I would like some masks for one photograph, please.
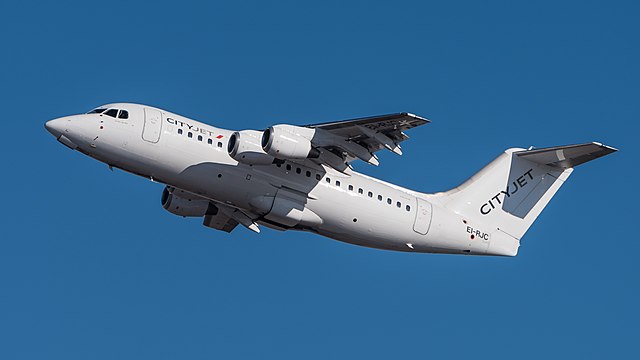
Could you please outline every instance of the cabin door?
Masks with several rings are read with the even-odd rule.
[[[156,109],[148,108],[144,108],[145,117],[144,120],[144,126],[142,136],[143,140],[153,143],[157,143],[159,140],[161,131],[162,123],[162,115],[160,111]]]
[[[417,208],[415,221],[414,226],[414,231],[425,236],[429,230],[431,222],[432,214],[432,204],[420,198],[417,198]]]

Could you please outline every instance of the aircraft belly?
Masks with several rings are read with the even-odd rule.
[[[225,153],[215,151],[206,155],[187,148],[174,148],[170,145],[165,147],[169,152],[163,151],[162,161],[153,161],[154,166],[149,167],[151,152],[158,151],[157,146],[144,142],[123,151],[135,151],[140,158],[138,162],[144,171],[151,171],[158,180],[223,203],[249,211],[269,222],[280,225],[284,228],[307,229],[340,241],[368,247],[401,251],[430,252],[462,252],[467,249],[472,253],[485,253],[489,242],[471,241],[463,228],[459,231],[450,231],[454,224],[444,224],[437,215],[439,211],[433,206],[433,220],[429,228],[425,223],[424,228],[416,228],[416,213],[420,207],[405,197],[402,203],[411,204],[413,211],[408,212],[393,205],[320,183],[311,184],[291,182],[284,178],[265,173],[263,169],[230,162]]]
[[[319,234],[341,241],[368,247],[406,251],[412,250],[406,246],[407,242],[415,242],[415,233],[412,228],[413,222],[413,216],[403,216],[397,208],[380,204],[371,205],[371,199],[345,194],[337,194],[333,191],[318,191],[314,196],[320,199],[309,203],[309,209],[318,215],[324,221],[315,229]]]

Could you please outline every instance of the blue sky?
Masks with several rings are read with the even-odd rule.
[[[637,352],[639,285],[637,218],[638,130],[640,83],[639,6],[630,1],[354,2],[268,2],[110,1],[6,2],[1,3],[0,97],[3,105],[3,200],[0,245],[0,357],[4,359],[51,359],[372,358],[583,358],[626,358]],[[382,153],[380,168],[358,163],[357,170],[426,193],[456,186],[507,147],[549,146],[597,140],[620,148],[620,152],[578,168],[524,238],[517,258],[492,258],[396,253],[356,247],[305,233],[265,231],[258,236],[240,227],[230,236],[202,227],[199,220],[178,218],[160,208],[161,185],[117,171],[59,145],[42,127],[47,119],[86,111],[99,104],[125,100],[157,106],[224,128],[261,129],[277,122],[304,124],[409,110],[434,122],[411,132],[402,158]]]

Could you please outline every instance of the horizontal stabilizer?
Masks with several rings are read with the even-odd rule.
[[[458,187],[443,193],[439,193],[434,196],[443,206],[462,216],[467,221],[473,220],[482,225],[484,231],[490,234],[490,240],[485,243],[471,242],[472,252],[499,255],[515,256],[523,236],[560,188],[574,171],[573,167],[617,151],[616,149],[595,142],[583,144],[528,150],[517,148],[508,149],[486,166]]]
[[[581,164],[609,154],[617,151],[617,149],[595,142],[583,144],[562,146],[513,152],[519,157],[539,164],[547,165],[553,167],[566,169],[574,167]]]

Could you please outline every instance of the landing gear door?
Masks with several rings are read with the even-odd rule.
[[[150,108],[144,108],[145,117],[144,120],[144,126],[142,136],[143,140],[153,143],[157,143],[159,140],[161,131],[162,123],[162,114],[159,110]]]
[[[431,222],[432,214],[432,204],[420,198],[417,198],[417,205],[416,216],[413,228],[415,232],[420,233],[418,234],[426,235],[429,230]]]

